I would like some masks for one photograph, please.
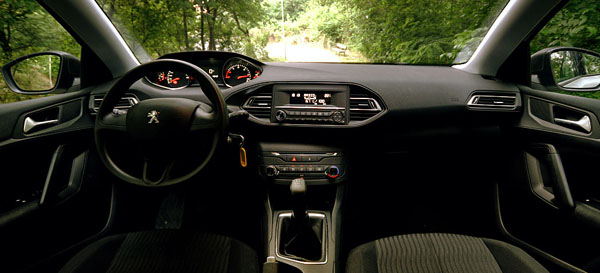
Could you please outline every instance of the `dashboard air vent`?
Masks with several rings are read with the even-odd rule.
[[[250,114],[258,118],[264,118],[269,119],[271,114],[272,96],[272,92],[260,92],[249,97],[243,105],[243,109],[247,111]]]
[[[114,109],[119,110],[123,110],[125,111],[130,108],[134,105],[138,103],[139,101],[135,96],[131,95],[125,95],[118,101]],[[91,108],[93,113],[97,113],[100,106],[103,100],[103,96],[94,96],[92,102],[92,106]]]
[[[382,108],[380,104],[374,96],[368,93],[364,92],[350,92],[350,121],[362,121],[370,118],[376,115],[382,111]]]
[[[517,106],[517,94],[476,94],[471,97],[468,102],[467,105],[472,108],[478,108],[501,109],[515,109]]]

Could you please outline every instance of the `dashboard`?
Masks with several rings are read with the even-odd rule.
[[[176,59],[189,62],[199,67],[212,77],[220,88],[230,112],[247,111],[249,124],[266,133],[270,131],[275,135],[281,135],[281,127],[302,132],[302,128],[356,128],[372,125],[367,128],[379,128],[385,131],[411,132],[423,127],[443,127],[466,123],[475,124],[494,123],[520,111],[521,103],[519,92],[516,86],[461,71],[452,67],[381,64],[293,63],[263,63],[250,57],[235,53],[213,51],[177,52],[165,55],[159,59]],[[182,97],[209,103],[197,81],[184,73],[166,70],[150,74],[128,91],[133,101],[157,97]],[[89,103],[92,113],[100,103],[103,93],[92,94],[93,100]],[[331,129],[317,132],[331,134]],[[499,100],[506,104],[498,105]],[[132,105],[124,100],[123,104]],[[367,129],[365,133],[373,133]]]
[[[180,52],[180,53],[166,54],[158,59],[177,59],[189,62],[199,67],[203,70],[222,88],[229,88],[258,78],[262,72],[262,63],[249,57],[234,53],[226,52]],[[198,86],[198,82],[188,75],[179,71],[164,70],[154,72],[150,75],[146,75],[145,80],[155,86],[170,90],[182,89],[191,86]]]

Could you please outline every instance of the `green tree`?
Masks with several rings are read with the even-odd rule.
[[[600,25],[600,6],[596,1],[584,0],[570,0],[564,8],[559,11],[535,37],[530,44],[532,54],[544,48],[560,46],[578,47],[600,52],[600,36],[597,29]]]
[[[228,50],[246,53],[251,56],[255,56],[259,48],[253,46],[254,41],[251,36],[251,29],[259,24],[263,18],[263,12],[262,1],[254,0],[245,1],[225,0],[173,0],[169,1],[159,0],[98,0],[98,2],[112,19],[125,26],[130,37],[130,44],[136,37],[143,46],[154,58],[168,53],[186,50]]]

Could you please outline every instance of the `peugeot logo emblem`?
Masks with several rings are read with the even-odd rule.
[[[155,110],[153,110],[148,113],[147,117],[151,118],[150,119],[148,122],[149,124],[154,123],[159,123],[158,116],[161,113]]]

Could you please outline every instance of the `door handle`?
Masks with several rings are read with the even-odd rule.
[[[35,128],[44,125],[49,125],[58,124],[58,119],[49,120],[41,121],[36,121],[34,120],[30,117],[26,117],[24,121],[24,125],[23,130],[24,133],[28,133],[29,132]]]
[[[591,131],[591,121],[588,115],[585,115],[580,119],[576,121],[567,119],[555,118],[554,119],[555,123],[559,124],[575,126],[580,128],[584,130],[585,132],[590,133]]]
[[[575,207],[561,159],[557,149],[553,145],[549,144],[537,143],[539,144],[532,144],[525,152],[525,162],[527,170],[528,178],[531,189],[536,196],[557,208],[570,209]]]

